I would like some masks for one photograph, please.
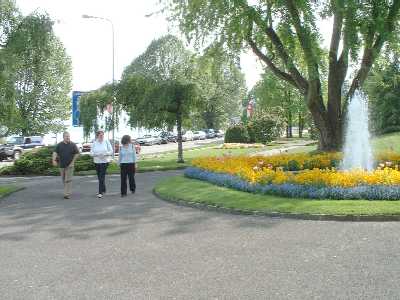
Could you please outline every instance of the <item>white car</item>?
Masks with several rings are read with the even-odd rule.
[[[205,140],[206,138],[206,133],[203,131],[196,131],[193,133],[194,139],[195,140]]]
[[[182,141],[192,141],[194,140],[194,136],[192,131],[186,131],[182,136]]]

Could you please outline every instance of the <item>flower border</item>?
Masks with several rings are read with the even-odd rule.
[[[209,182],[216,185],[230,188],[241,191],[260,194],[266,194],[285,197],[296,198],[305,198],[321,200],[392,200],[390,201],[400,200],[400,186],[374,185],[350,187],[349,188],[337,187],[321,187],[310,185],[288,184],[253,184],[242,179],[240,177],[224,173],[217,173],[194,167],[190,167],[185,170],[184,175],[189,178],[197,179]]]

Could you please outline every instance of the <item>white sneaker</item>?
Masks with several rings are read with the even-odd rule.
[[[97,196],[98,198],[102,198],[104,196],[102,194],[98,194]]]

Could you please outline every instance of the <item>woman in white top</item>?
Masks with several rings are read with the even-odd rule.
[[[109,162],[111,161],[111,157],[113,153],[112,147],[109,141],[104,139],[104,131],[100,130],[96,132],[96,139],[91,146],[91,150],[90,155],[93,157],[96,168],[96,171],[99,183],[99,189],[98,198],[102,198],[103,194],[106,192],[105,179],[106,171],[108,167]]]

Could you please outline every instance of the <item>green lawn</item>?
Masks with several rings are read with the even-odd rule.
[[[170,170],[184,168],[190,165],[190,161],[196,157],[207,156],[236,155],[242,155],[254,153],[280,147],[277,145],[274,145],[261,148],[233,149],[223,149],[215,148],[215,146],[205,147],[184,150],[184,155],[185,163],[177,163],[177,152],[170,152],[166,153],[145,155],[141,156],[138,162],[138,167],[137,172],[160,170]],[[119,174],[119,167],[116,163],[112,163],[109,167],[107,171],[108,174]],[[76,175],[92,175],[96,173],[93,169],[92,171],[76,172]]]
[[[4,197],[16,191],[20,190],[20,188],[12,185],[1,185],[0,188],[0,198]]]
[[[316,200],[287,198],[265,195],[261,195],[242,192],[218,186],[205,182],[180,176],[175,176],[164,180],[158,183],[155,188],[155,192],[164,198],[174,200],[180,200],[220,206],[228,208],[264,212],[268,213],[275,212],[285,213],[308,214],[347,215],[400,215],[400,201],[377,201],[355,200]]]
[[[395,132],[397,133],[392,133],[373,138],[372,141],[372,147],[375,153],[377,153],[387,151],[394,151],[400,153],[400,132]]]

